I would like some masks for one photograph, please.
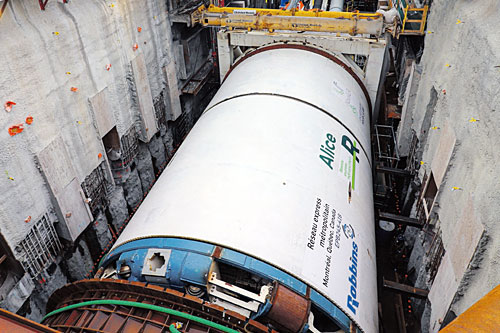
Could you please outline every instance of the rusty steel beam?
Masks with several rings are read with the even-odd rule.
[[[6,332],[41,333],[56,333],[60,332],[43,325],[42,325],[13,313],[2,309],[0,309],[0,332]]]
[[[390,213],[383,212],[379,212],[378,215],[379,219],[380,219],[398,224],[401,224],[418,228],[422,228],[424,226],[418,219],[394,214]]]
[[[430,291],[422,289],[403,284],[392,281],[387,280],[383,277],[383,287],[387,289],[388,290],[398,293],[402,293],[408,296],[417,298],[426,299]]]

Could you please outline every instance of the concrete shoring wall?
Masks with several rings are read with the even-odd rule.
[[[10,293],[3,295],[2,307],[38,321],[43,314],[45,302],[52,289],[57,288],[69,281],[86,278],[108,245],[115,239],[113,233],[121,228],[152,185],[174,151],[172,133],[175,121],[183,111],[188,114],[186,127],[191,128],[204,105],[200,101],[206,93],[184,99],[185,108],[181,109],[178,75],[174,61],[171,26],[165,1],[110,1],[106,0],[74,1],[64,4],[60,1],[49,0],[45,11],[40,11],[37,1],[10,1],[0,21],[0,39],[4,56],[0,62],[0,100],[2,105],[9,100],[17,103],[10,113],[0,109],[0,163],[2,176],[0,182],[0,231],[19,262],[26,260],[26,252],[16,250],[38,218],[48,213],[63,238],[63,250],[52,265],[33,280],[26,274]],[[72,178],[77,187],[104,161],[109,183],[108,205],[91,214],[83,210],[78,216],[70,213],[58,194],[67,199],[66,190]],[[119,176],[111,174],[102,138],[114,126],[121,137],[132,128],[136,128],[140,139],[137,158]],[[165,102],[165,123],[157,125],[153,103],[163,91]],[[81,222],[88,219],[76,235],[69,235],[64,223]],[[11,137],[8,132],[10,126],[24,124],[24,131]],[[87,206],[78,189],[69,194],[83,207]],[[55,142],[62,143],[47,154],[48,166],[43,163],[44,150]],[[24,123],[28,115],[34,118],[31,125]],[[58,158],[60,151],[65,151],[68,158]]]
[[[419,66],[422,72],[416,95],[411,97],[409,110],[411,126],[420,139],[421,167],[418,175],[421,181],[424,174],[438,174],[438,191],[432,213],[435,231],[441,231],[445,253],[432,286],[427,285],[426,270],[421,270],[417,280],[417,286],[430,288],[429,301],[422,320],[422,331],[436,332],[442,324],[449,309],[458,315],[500,283],[500,229],[497,222],[500,211],[500,185],[498,181],[500,173],[500,151],[496,148],[500,143],[500,137],[496,134],[500,124],[499,106],[500,100],[500,60],[500,41],[499,28],[500,3],[494,0],[477,2],[459,1],[433,1],[427,27],[424,52]],[[423,249],[429,246],[429,241],[422,235],[415,240],[424,244]],[[411,256],[425,261],[421,253]],[[414,249],[423,251],[420,244]]]

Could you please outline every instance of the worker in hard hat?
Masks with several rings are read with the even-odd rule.
[[[291,10],[290,6],[293,1],[281,0],[280,9]],[[298,1],[300,2],[297,2],[297,5],[295,9],[300,10],[304,10],[305,7],[302,1]]]

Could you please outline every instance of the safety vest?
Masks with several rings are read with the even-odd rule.
[[[300,10],[304,10],[304,6],[305,7],[303,3],[301,2],[303,1],[299,1],[297,5],[296,9]],[[288,2],[285,7],[285,10],[290,10],[290,2]]]

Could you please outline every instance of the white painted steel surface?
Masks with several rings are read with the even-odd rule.
[[[249,57],[234,68],[209,105],[207,109],[223,100],[235,96],[247,94],[275,94],[288,96],[302,100],[326,111],[338,119],[353,132],[365,149],[368,156],[370,156],[370,111],[364,94],[360,86],[346,70],[331,60],[319,54],[298,49],[273,49]]]
[[[332,0],[329,7],[329,11],[342,12],[343,10],[344,4],[344,0]]]
[[[368,108],[364,97],[355,80],[341,67],[326,58],[304,50],[283,49],[263,52],[250,57],[235,67],[207,110],[194,127],[168,166],[113,247],[134,239],[155,236],[184,237],[232,248],[263,260],[299,278],[334,302],[366,332],[378,332],[374,226],[371,169],[370,165]],[[366,116],[363,124],[350,105],[362,105]],[[366,154],[361,149],[353,156],[350,142],[358,148],[364,146]]]

